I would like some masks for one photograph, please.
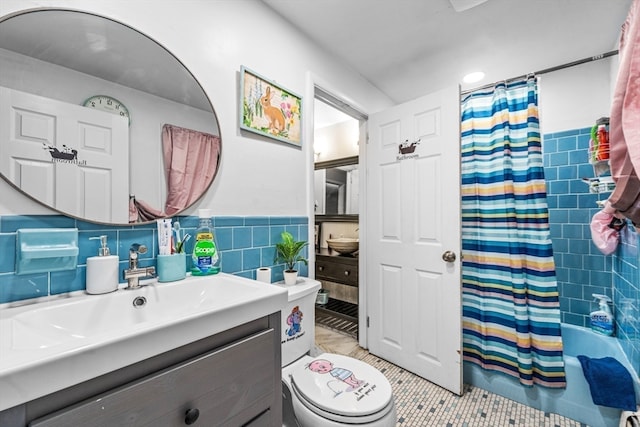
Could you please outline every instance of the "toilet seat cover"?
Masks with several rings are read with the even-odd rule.
[[[345,356],[325,353],[313,358],[309,364],[302,364],[291,372],[291,378],[293,386],[308,402],[326,412],[343,416],[354,417],[370,415],[381,411],[387,407],[392,398],[392,392],[391,385],[382,373],[367,363]]]

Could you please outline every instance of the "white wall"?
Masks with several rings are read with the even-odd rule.
[[[610,115],[611,101],[611,76],[612,70],[617,69],[617,55],[608,58],[560,70],[540,76],[539,104],[540,108],[540,125],[542,134],[593,126],[598,118]]]
[[[314,204],[315,208],[314,213],[317,215],[325,215],[325,204],[326,190],[325,186],[326,174],[326,169],[319,169],[314,171]]]
[[[314,130],[314,142],[315,162],[321,162],[359,155],[359,124],[358,120],[353,119],[333,125]]]
[[[212,208],[214,215],[300,215],[313,216],[312,194],[313,160],[311,119],[313,112],[312,79],[317,79],[323,86],[347,98],[368,114],[392,105],[390,100],[362,78],[317,47],[258,0],[169,0],[143,1],[115,0],[1,0],[0,16],[36,7],[63,7],[87,11],[109,17],[136,28],[157,41],[178,57],[200,82],[214,106],[219,121],[222,141],[222,162],[216,180],[202,201],[186,213],[195,213],[198,207]],[[302,148],[238,131],[239,72],[241,64],[303,96],[303,131],[305,135]],[[0,181],[0,214],[43,214],[52,212],[17,192],[4,181]]]

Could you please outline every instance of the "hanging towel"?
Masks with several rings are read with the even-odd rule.
[[[619,241],[619,232],[613,228],[609,227],[609,225],[614,218],[613,214],[608,213],[603,210],[596,213],[593,217],[590,224],[591,234],[593,243],[595,244],[599,251],[606,255],[610,255],[616,251]]]
[[[636,224],[640,224],[640,125],[637,117],[640,111],[640,0],[633,0],[626,20],[623,24],[619,44],[619,67],[613,97],[610,118],[610,156],[611,174],[616,184],[615,188],[609,199],[615,208]]]
[[[632,377],[626,368],[618,361],[611,357],[596,359],[581,355],[577,355],[578,358],[581,363],[584,375],[589,385],[592,398],[594,404],[617,408],[629,411],[636,411],[636,400]]]

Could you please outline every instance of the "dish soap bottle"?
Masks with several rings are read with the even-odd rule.
[[[211,222],[210,210],[206,209],[199,209],[199,226],[196,232],[196,241],[193,250],[192,258],[193,264],[192,275],[197,276],[216,274],[220,271],[220,257]]]
[[[590,313],[591,325],[592,330],[603,335],[612,336],[615,328],[613,315],[608,304],[612,302],[608,296],[600,294],[591,294],[599,302],[599,310]]]
[[[107,245],[107,236],[104,235],[96,237],[90,237],[89,240],[100,240],[100,245],[97,256],[88,257],[86,261],[86,292],[89,294],[102,294],[112,292],[118,290],[119,266],[119,257],[115,255],[110,255],[110,251]]]

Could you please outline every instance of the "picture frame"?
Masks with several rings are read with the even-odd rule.
[[[302,147],[302,97],[274,82],[243,66],[240,73],[240,125],[241,129],[297,146]]]

